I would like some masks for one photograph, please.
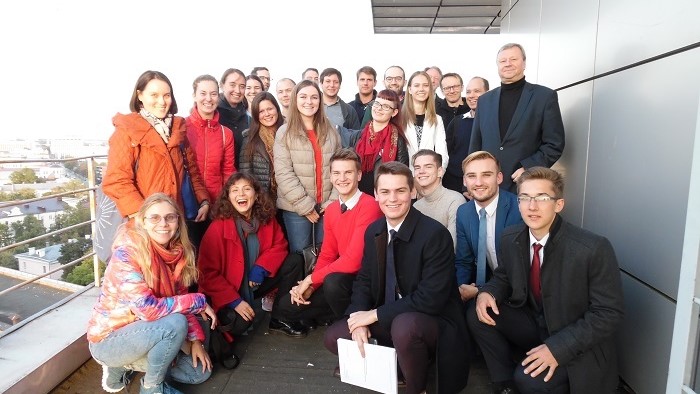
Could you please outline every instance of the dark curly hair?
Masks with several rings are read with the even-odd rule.
[[[256,198],[252,210],[252,217],[256,218],[261,225],[266,223],[275,218],[276,210],[275,204],[268,193],[263,190],[257,179],[248,173],[236,172],[230,176],[217,198],[211,215],[213,219],[224,219],[242,217],[240,213],[234,208],[229,198],[229,192],[232,186],[240,180],[245,180],[252,186],[256,194]]]

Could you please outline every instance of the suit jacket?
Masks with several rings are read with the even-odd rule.
[[[501,141],[499,123],[499,104],[501,88],[496,88],[480,96],[473,126],[469,151],[485,150],[491,153],[499,159],[504,177],[501,187],[515,193],[515,186],[510,176],[520,167],[528,168],[536,166],[551,167],[561,156],[565,143],[564,127],[558,103],[557,93],[551,89],[535,84],[525,83],[523,91],[505,136]]]
[[[469,358],[471,353],[466,324],[455,279],[454,258],[452,239],[447,229],[438,222],[424,215],[413,207],[409,212],[394,240],[394,251],[397,283],[402,298],[385,305],[384,294],[386,273],[387,225],[384,216],[373,223],[366,229],[362,266],[354,283],[350,305],[346,311],[348,315],[354,312],[377,309],[378,324],[390,333],[393,319],[403,312],[421,312],[435,317],[439,323],[440,331],[437,354],[438,362],[438,393],[457,393],[466,385],[469,373]]]
[[[476,278],[476,262],[478,254],[479,222],[479,216],[475,208],[476,202],[472,200],[460,206],[457,212],[457,235],[456,258],[455,262],[458,285],[475,283]],[[502,232],[507,226],[523,223],[518,207],[517,195],[501,189],[499,195],[496,212],[495,235],[495,250],[499,250]],[[491,269],[487,262],[487,273],[491,273]]]
[[[571,393],[611,393],[615,391],[618,381],[616,349],[613,336],[623,319],[623,299],[619,269],[613,248],[607,239],[567,223],[557,216],[550,232],[550,236],[544,248],[544,255],[541,272],[542,306],[541,313],[549,336],[544,341],[559,364],[568,374]],[[497,303],[506,303],[515,308],[522,307],[536,309],[529,287],[530,251],[528,226],[520,225],[507,228],[503,234],[499,258],[500,263],[492,278],[481,290],[493,295]]]

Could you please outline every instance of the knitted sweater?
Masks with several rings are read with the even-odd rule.
[[[458,207],[466,202],[464,196],[457,192],[447,189],[441,185],[431,193],[424,196],[414,203],[414,207],[427,216],[432,218],[444,225],[449,231],[452,237],[454,246],[456,243],[456,220]]]

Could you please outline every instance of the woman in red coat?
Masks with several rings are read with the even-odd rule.
[[[288,245],[281,228],[275,218],[275,205],[267,193],[262,192],[260,184],[252,175],[238,172],[232,175],[228,180],[217,200],[213,212],[213,221],[202,239],[198,262],[201,273],[199,280],[200,291],[208,296],[220,319],[221,329],[238,336],[249,329],[256,315],[252,303],[275,288],[279,289],[275,298],[269,328],[270,333],[279,333],[298,338],[307,336],[307,329],[298,322],[288,320],[281,308],[277,308],[280,298],[289,294],[289,290],[302,278],[302,257],[296,253],[288,254]]]

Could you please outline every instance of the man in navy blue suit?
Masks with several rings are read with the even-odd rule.
[[[472,198],[469,202],[459,207],[457,211],[456,271],[461,298],[465,302],[475,297],[479,286],[483,285],[498,265],[496,253],[503,229],[510,225],[522,223],[516,195],[504,190],[498,190],[503,178],[498,160],[490,153],[485,151],[477,151],[466,157],[462,164],[465,185]]]
[[[527,169],[535,166],[550,167],[558,160],[563,151],[565,143],[564,128],[556,92],[546,87],[526,82],[524,73],[526,64],[525,50],[518,44],[512,43],[502,46],[497,55],[498,72],[501,79],[501,86],[486,93],[480,97],[472,131],[469,152],[480,150],[488,151],[499,159],[504,175],[502,188],[512,192],[516,191],[515,183],[520,175]]]

